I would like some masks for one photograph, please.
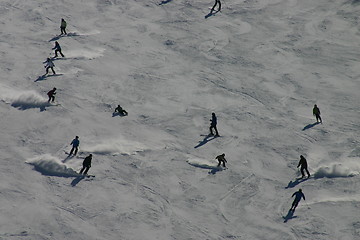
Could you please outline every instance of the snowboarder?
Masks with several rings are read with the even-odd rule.
[[[61,48],[60,44],[56,41],[55,40],[55,44],[54,48],[51,49],[55,50],[55,58],[58,57],[58,53],[57,55],[58,51],[62,57],[65,57],[62,52],[61,49]]]
[[[300,201],[302,197],[305,201],[305,196],[302,192],[302,189],[298,189],[300,190],[296,192],[291,196],[294,197],[295,195],[295,198],[292,204],[292,206],[290,210],[291,211],[295,211],[296,207],[297,207],[299,202],[300,202]]]
[[[68,34],[66,32],[67,23],[62,17],[61,22],[60,28],[61,30],[61,35],[66,34],[64,35]]]
[[[211,121],[210,128],[210,135],[215,135],[213,134],[213,130],[214,128],[216,135],[214,136],[218,137],[219,136],[217,128],[217,118],[215,114],[216,113],[212,113],[212,119],[209,121]]]
[[[211,13],[212,13],[217,5],[218,3],[219,5],[217,12],[220,11],[221,11],[221,4],[220,0],[215,0],[215,3],[210,12]]]
[[[121,115],[128,115],[128,112],[123,109],[119,104],[115,110],[115,114],[117,112]]]
[[[225,153],[224,153],[220,155],[215,158],[215,159],[219,160],[217,161],[219,162],[217,167],[220,167],[222,162],[224,168],[225,166],[226,168],[225,163],[227,163],[227,160],[225,158]]]
[[[54,86],[54,88],[47,93],[47,94],[49,98],[48,102],[54,102],[56,93],[56,89]]]
[[[300,165],[301,166],[300,170],[302,175],[302,178],[305,177],[304,170],[305,170],[308,176],[309,179],[310,175],[310,174],[308,170],[308,166],[307,161],[303,155],[300,155],[300,160],[298,164],[297,169]]]
[[[49,69],[51,69],[54,75],[56,74],[54,70],[55,65],[54,64],[52,60],[50,59],[52,58],[47,58],[47,60],[43,63],[46,63],[45,67],[46,69],[46,74],[44,75],[48,74]]]
[[[315,103],[313,110],[313,114],[316,118],[318,124],[320,120],[320,123],[322,123],[322,120],[320,116],[320,110],[317,106]]]
[[[83,163],[83,167],[80,171],[80,175],[81,174],[83,173],[85,175],[86,175],[91,166],[92,156],[92,154],[90,154],[84,159]]]
[[[75,139],[73,139],[70,145],[72,145],[73,146],[69,154],[69,156],[73,154],[73,152],[74,152],[74,156],[77,154],[79,145],[80,143],[78,135],[77,137],[76,135]],[[74,151],[75,150],[75,153]]]

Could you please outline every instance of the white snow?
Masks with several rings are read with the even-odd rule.
[[[1,124],[0,141],[1,156],[0,181],[0,239],[39,240],[59,239],[94,240],[194,239],[289,240],[360,240],[360,150],[359,143],[360,83],[360,33],[359,22],[360,0],[260,0],[222,1],[222,11],[205,19],[215,1],[145,1],[101,0],[69,1],[1,0],[0,5],[0,120]],[[54,41],[60,42],[65,57],[54,59],[56,75],[43,76],[45,59],[54,55]],[[96,178],[81,178],[78,174],[84,158],[92,152],[94,158],[89,173]],[[297,166],[301,154],[307,158],[312,178],[300,180]],[[220,138],[206,139],[212,111],[217,114]],[[294,214],[288,213],[293,200],[290,196],[300,188],[304,191],[307,201],[301,201]],[[80,138],[79,156],[70,158],[65,154],[71,150],[70,142],[77,134]],[[311,111],[316,103],[322,112],[323,124],[317,124]],[[216,156],[226,153],[227,169],[217,168]],[[58,36],[61,17],[67,21],[68,36]],[[54,87],[58,88],[55,103],[48,103],[46,93]],[[128,112],[128,117],[112,114],[118,103]]]

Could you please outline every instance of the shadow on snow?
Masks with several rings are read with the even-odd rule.
[[[283,216],[284,222],[285,223],[289,220],[297,217],[298,216],[294,216],[294,212],[296,211],[289,210],[286,216]]]
[[[302,129],[304,131],[313,127],[319,124],[319,122],[314,122],[316,123],[309,124]]]

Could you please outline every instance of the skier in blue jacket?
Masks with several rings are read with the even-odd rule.
[[[70,155],[72,155],[73,153],[73,151],[75,156],[76,155],[78,151],[79,143],[80,145],[79,137],[77,136],[76,135],[75,139],[73,139],[70,145],[71,145],[73,146],[69,154]],[[74,151],[75,150],[75,153]]]

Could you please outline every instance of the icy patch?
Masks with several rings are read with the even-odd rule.
[[[26,163],[27,163],[34,166],[35,170],[39,172],[44,175],[52,176],[67,177],[75,177],[82,176],[79,174],[71,168],[68,167],[64,164],[58,159],[48,154],[46,154],[27,160]]]
[[[214,161],[210,161],[205,159],[195,158],[191,158],[187,160],[187,163],[193,166],[206,169],[213,169],[218,168],[216,163]]]
[[[348,177],[352,177],[360,174],[360,163],[354,162],[345,162],[343,163],[334,163],[329,166],[322,166],[317,169],[314,175],[315,178],[322,178],[327,177],[327,178]]]
[[[123,139],[118,139],[114,140],[108,140],[108,141],[93,145],[94,146],[85,146],[81,149],[85,152],[100,154],[104,155],[106,154],[117,155],[121,154],[126,155],[136,154],[137,152],[141,152],[146,150],[150,148],[141,143],[127,140]]]

